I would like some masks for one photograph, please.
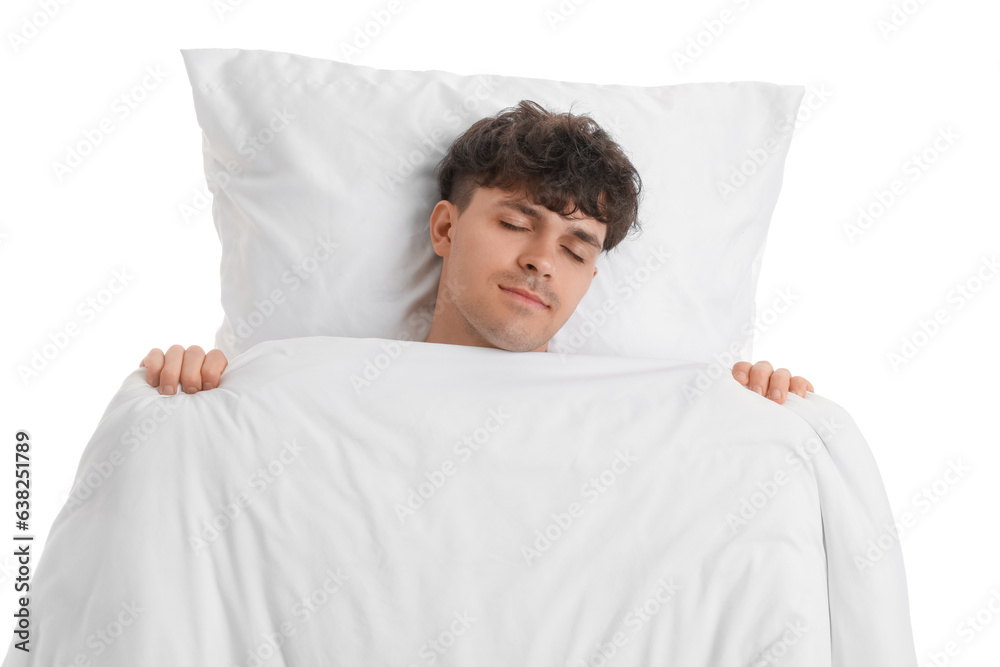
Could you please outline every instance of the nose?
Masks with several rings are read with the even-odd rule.
[[[554,254],[556,250],[553,241],[543,234],[528,242],[522,251],[519,261],[525,270],[531,272],[537,272],[539,277],[551,278],[554,270],[555,261]]]

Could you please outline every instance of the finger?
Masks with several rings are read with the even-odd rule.
[[[221,379],[221,375],[227,366],[228,362],[223,352],[218,349],[212,349],[207,354],[202,369],[202,389],[207,390],[219,386]]]
[[[804,398],[807,391],[814,392],[813,385],[808,380],[801,376],[793,376],[790,381],[790,392],[798,395]]]
[[[179,379],[182,361],[184,354],[184,348],[179,345],[172,345],[166,352],[164,356],[164,364],[160,376],[160,393],[164,395],[171,395],[175,393]]]
[[[769,362],[762,360],[752,366],[749,373],[749,385],[750,389],[764,396],[770,377],[773,372],[773,367]]]
[[[160,380],[160,376],[164,363],[164,353],[158,348],[153,348],[140,363],[140,367],[146,367],[146,379],[147,383],[154,387],[159,386]]]
[[[771,375],[767,392],[767,397],[779,404],[783,403],[789,390],[791,375],[787,369],[783,368],[779,368]]]
[[[202,384],[202,366],[206,356],[205,351],[199,346],[193,345],[188,347],[183,356],[180,377],[181,386],[183,391],[189,394],[193,394],[201,390]]]
[[[733,376],[741,385],[746,386],[749,380],[749,373],[751,366],[750,362],[746,361],[740,361],[735,364],[732,370]]]

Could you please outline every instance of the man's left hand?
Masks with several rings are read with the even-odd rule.
[[[768,361],[760,361],[752,365],[746,361],[742,361],[735,364],[732,369],[733,377],[741,384],[779,404],[783,403],[788,393],[792,392],[804,398],[806,392],[814,392],[813,386],[806,378],[799,376],[791,376],[790,372],[784,368],[774,369]]]

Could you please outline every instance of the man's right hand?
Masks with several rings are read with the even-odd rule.
[[[186,349],[180,345],[173,345],[164,353],[158,348],[153,348],[140,363],[140,367],[146,367],[146,379],[149,384],[160,389],[160,395],[173,395],[179,380],[183,391],[192,394],[200,390],[207,390],[219,386],[222,373],[229,363],[221,350],[213,349],[206,354],[200,346],[194,345]]]

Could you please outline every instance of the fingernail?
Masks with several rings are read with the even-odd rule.
[[[203,390],[209,390],[213,388],[213,385],[208,383],[207,383],[203,386]]]
[[[168,395],[172,395],[174,392],[174,386],[170,385],[172,386],[166,386],[162,387],[162,393]]]
[[[191,394],[192,394],[198,391],[197,387],[191,386],[190,386],[185,389],[186,393]]]
[[[771,393],[771,398],[775,400],[779,399],[782,393],[778,390],[773,390]]]
[[[753,391],[754,391],[763,397],[764,393],[762,387],[758,386],[754,386],[753,388],[752,386]]]
[[[743,372],[738,372],[734,375],[738,381],[743,382],[747,380],[747,375]]]

